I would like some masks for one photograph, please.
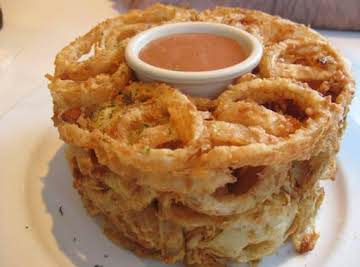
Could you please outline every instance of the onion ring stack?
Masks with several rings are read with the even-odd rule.
[[[63,49],[56,57],[54,76],[48,75],[49,87],[54,103],[54,123],[68,147],[66,155],[74,177],[74,184],[90,214],[103,217],[105,232],[109,238],[141,256],[154,257],[167,263],[181,261],[190,266],[225,266],[227,261],[251,262],[273,253],[286,239],[291,238],[297,251],[303,253],[314,248],[318,235],[314,228],[314,218],[324,196],[318,180],[334,178],[336,167],[335,158],[345,126],[346,116],[354,91],[354,83],[341,55],[323,38],[307,27],[257,11],[234,8],[217,8],[199,13],[193,10],[158,4],[144,10],[135,10],[104,22]],[[224,23],[245,29],[261,40],[265,49],[261,64],[251,73],[240,77],[217,98],[212,100],[188,96],[166,84],[158,83],[143,83],[136,80],[124,58],[124,49],[130,37],[150,27],[180,21],[208,21]]]

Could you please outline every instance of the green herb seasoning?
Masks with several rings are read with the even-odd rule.
[[[145,155],[146,154],[149,154],[151,149],[150,147],[146,147],[144,150]]]

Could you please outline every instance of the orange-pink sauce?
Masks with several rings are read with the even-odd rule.
[[[231,66],[237,64],[246,59],[247,55],[242,46],[236,41],[230,38],[218,35],[203,33],[182,33],[159,38],[148,43],[139,53],[139,58],[147,63],[160,68],[179,71],[207,71],[219,69]]]

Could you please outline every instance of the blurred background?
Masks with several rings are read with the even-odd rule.
[[[122,2],[129,8],[143,8],[158,2],[187,6],[199,9],[211,8],[217,6],[241,7],[258,9],[268,13],[276,15],[318,28],[345,30],[360,30],[360,0],[191,0],[168,0],[164,1],[152,0],[126,0],[128,1],[113,0],[116,2]]]
[[[294,21],[318,28],[341,30],[360,30],[360,0],[162,0],[112,0],[114,8],[121,12],[128,9],[137,8],[144,8],[158,2],[166,4],[171,4],[191,7],[200,10],[217,6],[224,6],[250,8],[261,10],[268,13],[290,19]],[[2,28],[3,20],[2,11],[0,7],[0,29]],[[91,4],[92,0],[87,3]],[[35,0],[32,2],[38,2]]]

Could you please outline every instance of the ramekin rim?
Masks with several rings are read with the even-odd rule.
[[[139,71],[155,80],[159,80],[167,82],[195,83],[203,83],[204,80],[211,82],[212,81],[221,81],[231,79],[250,71],[256,66],[262,57],[263,49],[262,44],[251,34],[241,29],[231,26],[225,24],[209,22],[180,22],[176,23],[170,23],[154,27],[142,32],[131,38],[125,50],[125,57],[128,64],[135,72]],[[164,31],[167,29],[172,28],[183,27],[183,33],[187,32],[185,27],[192,27],[198,25],[203,25],[206,27],[214,27],[236,34],[240,35],[251,44],[251,52],[245,60],[237,64],[224,68],[208,71],[198,71],[194,72],[182,71],[175,71],[157,67],[147,63],[140,59],[138,55],[140,53],[135,53],[134,48],[142,39],[149,35]],[[157,38],[155,38],[140,44],[141,45],[138,52],[147,44]]]

